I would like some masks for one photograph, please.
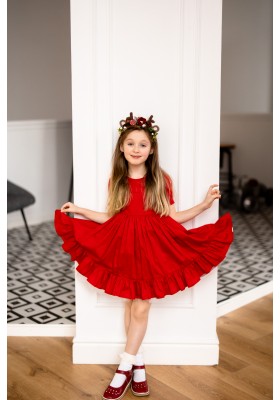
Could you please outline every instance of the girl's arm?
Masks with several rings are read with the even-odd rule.
[[[210,187],[203,202],[187,210],[176,212],[175,206],[174,204],[170,206],[170,217],[171,217],[176,221],[180,223],[183,223],[188,221],[192,219],[204,211],[212,206],[214,200],[222,197],[221,196],[219,189],[213,189],[219,185],[215,184],[214,184],[210,186]]]
[[[79,207],[74,204],[70,202],[66,202],[61,208],[61,212],[67,213],[69,212],[78,214],[83,216],[95,222],[99,223],[103,223],[107,221],[110,217],[107,213],[95,211]]]

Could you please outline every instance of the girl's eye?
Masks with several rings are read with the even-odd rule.
[[[144,144],[140,145],[143,147],[146,147],[146,145]]]

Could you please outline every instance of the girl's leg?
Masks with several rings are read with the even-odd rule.
[[[124,321],[126,336],[126,337],[128,336],[128,332],[131,319],[131,308],[133,301],[134,300],[130,300],[126,299],[125,304]]]
[[[127,341],[125,349],[125,352],[121,354],[122,361],[119,368],[125,370],[131,369],[133,363],[130,362],[129,358],[134,357],[137,362],[136,355],[144,337],[146,331],[150,306],[151,304],[149,300],[134,299],[136,300],[126,301],[125,304],[125,328],[127,336]],[[113,379],[110,384],[110,385],[114,387],[118,387],[122,385],[125,379],[125,375],[116,373]],[[142,375],[145,371],[141,371]]]
[[[128,311],[130,305],[126,305],[127,311],[126,309],[125,323],[127,335],[127,344],[126,342],[125,352],[131,354],[136,355],[140,347],[146,332],[148,321],[149,312],[151,304],[149,300],[134,299],[130,306],[130,321]]]
[[[129,305],[127,305],[126,316],[125,321],[127,336],[126,352],[129,352],[128,349],[134,346],[136,341],[138,349],[135,360],[134,365],[140,366],[144,365],[143,350],[141,344],[145,334],[147,326],[148,321],[148,317],[151,304],[150,300],[142,301],[138,299]],[[145,369],[135,369],[133,378],[135,382],[142,382],[146,380],[146,376]],[[129,317],[128,313],[130,307],[130,322],[128,326]],[[141,325],[141,320],[144,322]],[[131,336],[133,340],[130,341]],[[139,341],[137,342],[137,337]],[[138,304],[135,302],[138,301]]]

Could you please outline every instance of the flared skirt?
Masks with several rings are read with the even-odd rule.
[[[148,212],[138,215],[120,212],[102,224],[89,220],[77,218],[72,218],[56,209],[54,221],[56,231],[63,241],[62,247],[64,251],[70,254],[72,261],[78,261],[77,271],[87,278],[88,282],[97,288],[102,289],[109,294],[128,299],[138,298],[142,299],[159,298],[174,294],[198,283],[202,276],[206,275],[224,259],[233,240],[232,220],[230,214],[226,213],[215,222],[191,229],[187,229],[168,215],[161,217],[153,212]]]

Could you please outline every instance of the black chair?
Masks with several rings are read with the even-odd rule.
[[[17,185],[8,180],[7,183],[7,211],[8,213],[19,210],[21,211],[27,232],[30,241],[32,238],[25,216],[23,209],[23,208],[33,204],[35,203],[35,198],[31,193]]]

